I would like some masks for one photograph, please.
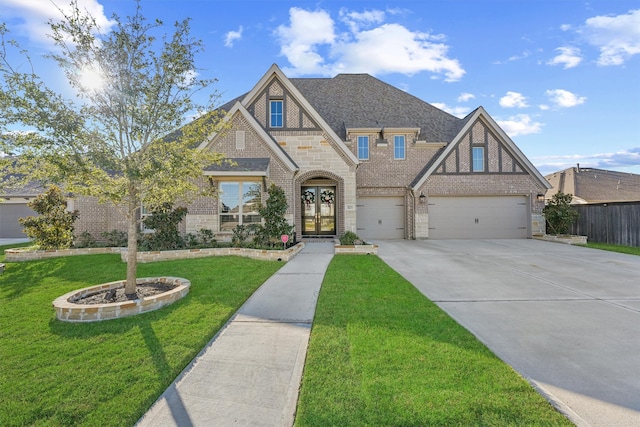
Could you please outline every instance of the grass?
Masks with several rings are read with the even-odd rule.
[[[36,425],[41,426],[132,426],[248,297],[283,264],[233,257],[209,258],[140,264],[138,276],[170,275],[188,278],[192,283],[190,292],[185,298],[161,310],[134,317],[89,324],[74,324],[57,321],[51,304],[56,297],[75,289],[124,278],[126,265],[120,261],[120,255],[93,255],[59,258],[21,263],[7,263],[4,274],[0,276],[0,426]],[[0,247],[2,255],[7,247]]]
[[[494,355],[470,333],[459,325],[377,257],[336,255],[327,272],[319,297],[300,394],[296,419],[296,426],[466,426],[522,426],[571,426],[571,422],[558,412],[519,375]]]
[[[636,247],[617,245],[608,244],[600,243],[587,243],[586,247],[590,248],[603,250],[616,252],[640,256],[640,247]]]

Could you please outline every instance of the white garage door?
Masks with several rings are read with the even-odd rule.
[[[22,228],[18,221],[19,218],[35,215],[38,215],[24,203],[15,203],[5,202],[0,204],[0,238],[26,238],[27,236],[23,233]]]
[[[357,199],[357,234],[363,239],[400,239],[404,238],[404,197],[362,197]]]
[[[511,238],[527,238],[529,219],[527,198],[523,196],[506,196],[502,197],[431,197],[428,202],[429,218],[429,237],[436,239],[467,239],[490,238],[502,239]]]

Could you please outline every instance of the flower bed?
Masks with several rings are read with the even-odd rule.
[[[172,289],[158,294],[124,302],[85,304],[80,304],[72,301],[103,291],[124,287],[126,281],[124,280],[102,284],[73,291],[59,297],[53,301],[53,306],[56,312],[56,316],[59,320],[67,322],[91,322],[114,319],[152,311],[173,303],[187,295],[191,283],[188,279],[173,277],[160,277],[156,278],[140,278],[135,281],[139,284],[154,282],[169,283],[177,286]]]

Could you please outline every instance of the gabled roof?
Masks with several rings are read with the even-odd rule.
[[[422,186],[431,174],[441,165],[460,142],[464,136],[477,121],[481,120],[496,132],[501,142],[522,165],[527,172],[538,181],[541,187],[549,189],[550,185],[510,138],[489,115],[484,108],[480,106],[460,121],[461,126],[458,131],[449,144],[438,152],[432,161],[428,163],[422,171],[410,185],[415,190]]]
[[[337,147],[341,152],[344,158],[348,159],[355,165],[359,163],[357,157],[345,146],[343,137],[337,134],[334,128],[328,124],[323,116],[309,101],[292,82],[293,81],[284,75],[284,74],[276,64],[273,64],[254,87],[253,89],[244,96],[241,102],[245,107],[252,103],[259,95],[261,91],[272,78],[277,78],[300,104],[302,108],[306,110],[325,132],[330,135],[335,142]]]
[[[549,199],[558,192],[574,195],[573,204],[631,201],[640,201],[640,175],[635,174],[592,168],[586,168],[578,166],[565,169],[545,176],[546,180],[554,187],[545,195]]]
[[[275,155],[279,157],[286,166],[292,171],[298,170],[299,168],[292,158],[289,155],[260,125],[250,113],[246,109],[238,100],[230,109],[222,121],[227,122],[231,120],[235,114],[241,114],[254,130],[274,153]],[[215,133],[200,144],[199,149],[203,149],[216,137],[218,133]]]
[[[332,78],[291,78],[290,80],[340,138],[346,139],[346,128],[420,128],[419,139],[434,142],[449,142],[457,134],[462,124],[462,120],[431,105],[410,94],[367,74],[340,74]]]

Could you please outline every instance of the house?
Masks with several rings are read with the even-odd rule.
[[[7,189],[3,192],[0,204],[0,238],[25,238],[27,237],[23,232],[23,228],[17,219],[37,215],[28,205],[28,202],[43,192],[42,186],[37,183],[30,183],[29,185],[16,189]]]
[[[542,214],[545,193],[550,185],[486,111],[481,106],[461,120],[405,92],[367,74],[341,74],[331,78],[288,78],[275,63],[250,90],[222,107],[227,112],[225,129],[202,142],[199,149],[222,153],[231,161],[205,168],[203,185],[215,185],[216,197],[200,197],[188,205],[188,215],[181,226],[183,232],[194,233],[202,229],[212,229],[219,240],[230,239],[236,226],[260,222],[257,206],[266,200],[268,185],[273,182],[285,191],[289,207],[286,220],[293,224],[298,238],[338,236],[347,231],[356,232],[362,239],[527,238],[546,232]],[[99,205],[95,199],[79,198],[70,202],[70,209],[77,209],[80,215],[75,224],[76,235],[86,231],[96,236],[105,231],[126,230],[123,218],[107,205]]]
[[[582,167],[578,166],[565,169],[545,176],[545,178],[553,187],[546,192],[546,197],[549,201],[557,192],[573,195],[572,204],[610,203],[615,202],[640,202],[640,175],[636,174]]]
[[[289,202],[287,218],[295,227],[298,237],[338,236],[349,230],[366,239],[477,238],[527,238],[545,231],[542,214],[543,196],[550,185],[484,109],[480,107],[461,120],[407,93],[366,74],[341,74],[331,78],[288,78],[275,63],[249,91],[224,106],[229,128],[201,143],[200,149],[221,152],[235,163],[207,168],[204,173],[219,190],[217,201],[212,204],[202,200],[190,207],[186,222],[186,231],[208,228],[220,233],[230,233],[234,226],[258,221],[256,191],[264,192],[266,183],[272,182],[283,188]]]

